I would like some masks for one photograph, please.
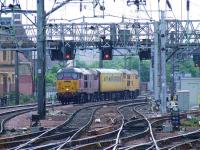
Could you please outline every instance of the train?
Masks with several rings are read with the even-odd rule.
[[[76,103],[82,103],[93,102],[104,101],[124,99],[129,99],[137,97],[139,94],[139,79],[137,70],[117,69],[112,69],[98,68],[94,69],[80,68],[63,68],[58,71],[57,74],[56,87],[57,91],[56,95],[58,100],[63,104]]]

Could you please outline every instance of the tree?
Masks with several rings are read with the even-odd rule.
[[[150,61],[146,60],[145,61],[141,61],[141,75],[140,73],[141,78],[140,76],[142,82],[149,82],[150,78],[149,80],[150,68]]]
[[[49,85],[54,85],[56,81],[56,77],[57,71],[61,68],[57,65],[56,65],[51,68],[52,69],[47,70],[46,75],[46,83]]]
[[[88,66],[85,62],[80,60],[76,60],[76,67],[79,68],[87,68]]]

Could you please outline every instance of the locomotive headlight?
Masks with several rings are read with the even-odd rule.
[[[69,91],[68,87],[66,90],[67,91]]]

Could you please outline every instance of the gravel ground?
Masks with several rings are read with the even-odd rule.
[[[104,106],[100,109],[96,111],[94,119],[90,127],[88,132],[88,136],[94,135],[101,134],[111,131],[115,128],[117,128],[117,126],[119,126],[118,122],[118,118],[120,117],[119,113],[117,111],[117,106]]]
[[[124,143],[126,146],[131,146],[141,144],[150,142],[149,136],[145,136],[144,138],[135,139],[135,140],[128,141]]]
[[[163,138],[172,137],[170,136],[175,136],[183,134],[194,131],[198,130],[200,128],[186,127],[186,131],[181,131],[167,132],[156,132],[156,135],[155,136],[157,140],[159,140]]]

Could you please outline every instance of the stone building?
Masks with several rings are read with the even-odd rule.
[[[12,49],[17,48],[15,43],[16,42],[12,41],[12,35],[10,39],[8,35],[9,34],[13,34],[12,33],[9,28],[10,26],[11,28],[13,23],[19,25],[21,25],[20,27],[14,29],[15,37],[19,35],[26,35],[22,37],[24,38],[17,38],[24,42],[21,46],[22,47],[33,47],[34,43],[29,39],[27,37],[25,31],[21,23],[21,14],[14,14],[13,17],[1,17],[0,20],[0,72],[0,96],[4,95],[10,92],[14,92],[15,90],[15,71],[16,61],[15,63],[16,52],[14,51],[9,51],[9,47],[10,48]],[[32,65],[26,52],[26,57],[23,53],[19,53],[19,89],[20,93],[27,95],[32,95],[33,91],[33,84],[32,69]]]

